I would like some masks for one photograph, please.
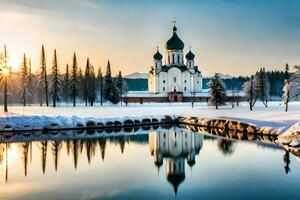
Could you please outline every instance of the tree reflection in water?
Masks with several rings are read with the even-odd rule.
[[[222,153],[225,156],[234,154],[236,144],[238,140],[251,141],[259,140],[264,142],[256,144],[268,148],[270,147],[271,139],[258,136],[254,137],[248,134],[238,133],[227,133],[222,130],[211,130],[211,133],[204,135],[200,133],[189,130],[185,128],[175,127],[161,127],[156,130],[151,129],[150,131],[138,132],[135,134],[130,134],[119,132],[115,136],[113,132],[105,136],[93,136],[94,132],[76,131],[68,133],[74,138],[61,139],[64,134],[57,133],[54,140],[31,141],[30,135],[26,141],[20,142],[16,145],[20,154],[24,169],[24,176],[28,176],[28,165],[32,158],[32,145],[36,145],[39,152],[43,174],[46,174],[46,170],[48,149],[50,149],[53,158],[55,171],[58,171],[60,167],[65,167],[58,162],[64,162],[64,160],[60,160],[61,152],[64,150],[67,156],[73,158],[74,169],[77,169],[80,156],[84,156],[89,164],[95,159],[100,159],[105,162],[107,143],[118,145],[122,155],[126,151],[127,144],[136,143],[149,146],[150,154],[153,160],[155,168],[159,171],[161,167],[165,167],[165,174],[166,180],[172,185],[175,195],[181,184],[186,179],[185,170],[187,166],[191,168],[196,164],[196,158],[203,147],[203,141],[208,140],[217,140],[216,146]],[[5,170],[5,180],[8,181],[9,165],[9,157],[11,149],[9,143],[0,143],[0,164]],[[284,169],[286,174],[291,173],[290,164],[290,153],[300,158],[300,150],[296,148],[292,148],[283,146],[285,150],[283,155]],[[218,135],[216,137],[210,135]],[[100,156],[97,158],[98,152]],[[33,138],[36,140],[36,136]]]
[[[225,139],[219,139],[218,142],[218,147],[221,152],[225,155],[229,155],[233,154],[234,150],[234,141]]]

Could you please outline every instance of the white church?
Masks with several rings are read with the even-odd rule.
[[[210,96],[206,88],[204,92],[202,85],[202,74],[199,68],[194,62],[195,56],[191,49],[185,54],[184,49],[184,43],[177,34],[177,28],[175,22],[173,22],[172,35],[170,39],[166,41],[164,56],[161,53],[158,48],[153,57],[153,66],[151,66],[148,75],[148,91],[136,91],[128,92],[123,99],[125,103],[137,102],[141,103],[150,102],[208,102]],[[238,96],[237,96],[234,98],[243,98]]]
[[[157,48],[157,52],[153,56],[154,61],[154,65],[151,69],[148,76],[148,91],[152,93],[173,93],[171,92],[179,93],[177,92],[186,93],[201,92],[202,88],[202,75],[198,68],[194,62],[195,55],[190,50],[184,57],[184,42],[178,37],[177,32],[177,28],[174,23],[173,30],[173,34],[171,38],[166,42],[166,52],[165,59]]]

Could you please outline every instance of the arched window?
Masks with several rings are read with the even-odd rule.
[[[184,91],[188,90],[187,89],[187,87],[184,87]]]
[[[168,63],[170,63],[170,56],[168,54]]]
[[[174,82],[176,82],[176,77],[174,77]]]
[[[172,54],[172,63],[175,63],[175,56],[176,55]]]
[[[181,63],[180,59],[180,55],[178,53],[177,58],[177,62],[180,63]]]
[[[163,91],[165,91],[165,87],[163,87]]]

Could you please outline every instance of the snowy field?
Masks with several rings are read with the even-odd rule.
[[[137,104],[129,104],[128,106],[122,105],[124,106],[116,105],[112,106],[108,105],[91,107],[80,106],[75,108],[70,106],[57,107],[55,108],[51,107],[29,106],[25,107],[19,106],[9,106],[9,113],[0,112],[0,116],[1,118],[21,116],[40,116],[57,117],[55,116],[70,117],[75,116],[81,118],[119,118],[128,116],[131,117],[136,117],[148,115],[154,116],[158,115],[189,116],[213,118],[228,118],[243,119],[243,121],[255,121],[283,123],[283,124],[290,125],[300,121],[300,102],[294,102],[290,103],[288,112],[284,112],[284,106],[282,102],[270,102],[268,108],[266,108],[260,103],[256,104],[253,111],[249,111],[249,106],[245,103],[240,103],[239,107],[232,108],[231,105],[220,107],[218,111],[213,107],[208,107],[206,103],[196,103],[193,109],[190,103],[145,103],[143,105]]]

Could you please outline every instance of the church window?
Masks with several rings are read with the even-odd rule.
[[[165,87],[163,87],[163,91],[165,91]]]
[[[175,149],[177,146],[177,142],[174,143]]]
[[[163,83],[165,83],[165,80],[163,80]]]
[[[175,56],[176,55],[172,54],[172,63],[175,63]]]
[[[180,55],[178,53],[177,58],[178,63],[180,63]]]
[[[187,89],[187,87],[184,87],[184,91],[188,90]]]
[[[199,84],[199,81],[197,81],[197,84]]]
[[[176,77],[174,77],[174,82],[176,82]]]
[[[170,56],[168,54],[168,63],[170,63]]]
[[[185,81],[184,79],[184,83],[187,83],[186,79]]]
[[[164,132],[163,137],[166,138],[166,134]]]

